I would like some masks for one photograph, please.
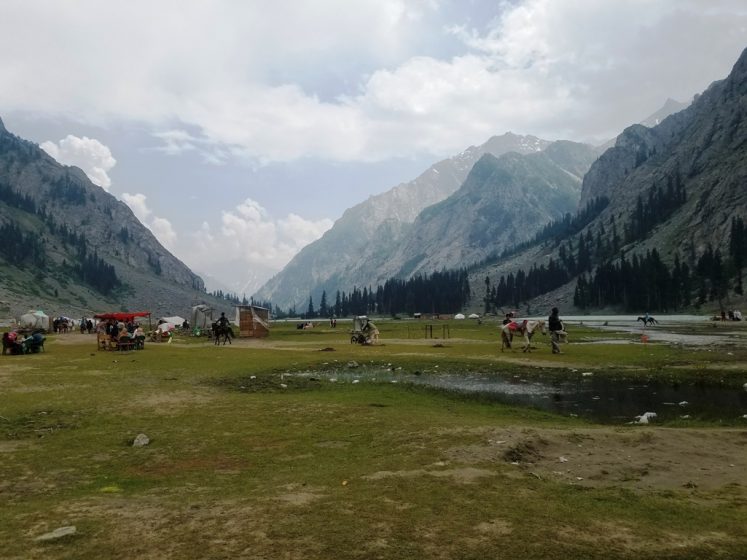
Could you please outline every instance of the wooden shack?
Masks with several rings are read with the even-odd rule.
[[[253,305],[238,305],[237,310],[239,329],[239,337],[248,337],[259,338],[268,336],[270,328],[270,313],[269,309]]]

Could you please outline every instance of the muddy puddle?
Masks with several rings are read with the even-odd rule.
[[[294,375],[311,376],[323,382],[350,383],[394,383],[418,385],[478,397],[483,400],[535,408],[559,414],[587,418],[601,423],[620,424],[634,421],[636,417],[648,412],[657,413],[656,422],[663,422],[689,418],[732,423],[739,422],[747,423],[747,390],[739,387],[692,382],[634,381],[582,373],[572,379],[525,379],[520,376],[512,377],[480,373],[434,373],[411,374],[384,371],[380,372],[348,372],[301,374]]]

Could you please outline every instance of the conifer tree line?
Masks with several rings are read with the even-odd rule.
[[[388,280],[374,290],[370,287],[359,288],[355,286],[350,293],[337,290],[334,303],[329,301],[325,290],[323,292],[317,309],[311,296],[305,314],[305,318],[378,314],[383,315],[410,314],[418,312],[451,314],[460,311],[470,298],[471,292],[466,269],[440,271],[423,275],[417,275],[407,280],[394,278]],[[288,311],[295,315],[295,308]]]
[[[42,219],[49,231],[77,253],[77,262],[72,265],[63,264],[76,278],[103,294],[108,294],[123,285],[114,267],[98,256],[97,251],[90,253],[85,236],[70,228],[65,224],[59,224],[46,214],[45,209],[37,206],[32,198],[15,190],[7,183],[0,183],[0,200],[12,207],[38,216]],[[21,265],[29,262],[41,267],[46,267],[46,256],[45,245],[48,239],[33,232],[24,233],[18,224],[12,221],[0,227],[0,234],[5,241],[0,246],[0,253],[10,264]],[[82,187],[69,182],[69,179],[60,179],[59,187],[64,191],[60,196],[65,198],[66,202],[73,204],[82,204],[80,197],[84,191]]]
[[[99,257],[96,250],[92,253],[88,253],[84,244],[79,250],[77,263],[72,267],[78,278],[103,294],[110,294],[116,289],[122,286],[122,283],[116,274],[115,268]]]
[[[38,236],[30,232],[23,232],[15,221],[11,221],[0,226],[0,237],[3,241],[0,245],[0,255],[9,263],[13,265],[22,267],[26,264],[31,264],[35,266],[44,268],[45,264],[45,253],[43,245]]]
[[[694,242],[690,242],[685,260],[677,254],[671,266],[664,263],[657,250],[650,250],[644,255],[620,256],[622,245],[644,239],[655,226],[665,221],[686,201],[687,195],[677,171],[667,178],[665,188],[655,184],[643,195],[638,196],[634,210],[627,222],[623,224],[623,238],[619,234],[614,215],[606,225],[601,224],[559,244],[557,260],[552,258],[545,264],[533,265],[529,271],[521,270],[502,276],[495,284],[486,276],[485,312],[506,306],[517,307],[523,302],[557,288],[578,276],[573,303],[580,308],[618,307],[628,311],[675,311],[712,301],[723,301],[731,290],[738,294],[743,294],[743,270],[747,255],[747,233],[742,216],[732,218],[727,255],[722,254],[721,249],[708,247],[702,255],[696,256]],[[542,232],[557,231],[557,224],[549,224]]]

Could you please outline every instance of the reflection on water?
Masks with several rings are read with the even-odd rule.
[[[451,373],[424,373],[419,375],[381,371],[377,372],[342,372],[326,374],[313,373],[317,377],[338,382],[408,383],[474,395],[505,404],[528,406],[565,415],[575,415],[606,423],[627,423],[645,412],[656,412],[660,421],[674,420],[686,416],[699,419],[733,421],[747,413],[747,392],[741,388],[692,382],[682,383],[654,380],[636,381],[613,379],[606,376],[576,375],[571,379],[528,379],[520,376],[508,377],[494,374],[476,373],[455,374]]]

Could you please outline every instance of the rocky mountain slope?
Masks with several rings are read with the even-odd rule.
[[[647,250],[656,249],[665,263],[671,265],[677,255],[693,269],[699,257],[710,248],[720,250],[725,259],[729,251],[731,221],[733,217],[747,218],[747,50],[745,50],[726,79],[714,83],[685,109],[671,115],[652,128],[636,125],[627,128],[618,138],[614,147],[606,151],[592,166],[584,178],[580,202],[581,206],[598,197],[607,197],[609,205],[578,234],[599,233],[603,245],[612,239],[614,222],[616,232],[623,239],[625,228],[635,228],[639,214],[645,213],[654,188],[666,193],[669,189],[681,189],[685,196],[664,213],[652,217],[652,225],[641,232],[634,240],[623,243],[613,261],[623,254],[629,259],[634,255],[643,255]],[[558,257],[558,250],[569,238],[560,238],[531,247],[512,257],[472,271],[471,284],[475,290],[474,307],[478,307],[484,296],[483,280],[487,276],[494,278]],[[531,307],[543,308],[558,302],[570,310],[576,278],[568,284],[529,303]]]
[[[61,165],[37,146],[9,133],[0,120],[0,226],[3,232],[3,248],[0,252],[0,300],[8,303],[14,316],[36,307],[52,314],[77,315],[109,310],[149,310],[155,314],[176,314],[187,316],[193,302],[211,299],[204,293],[203,281],[161,245],[151,232],[138,221],[128,206],[92,183],[80,169]]]
[[[549,145],[541,152],[526,155],[510,152],[497,158],[486,153],[473,167],[461,188],[447,199],[424,209],[378,272],[377,282],[382,282],[391,277],[408,277],[415,273],[468,266],[530,239],[541,226],[570,212],[574,212],[578,204],[583,176],[598,155],[592,146],[559,140]]]
[[[328,232],[298,253],[286,267],[263,286],[255,295],[257,299],[272,300],[273,304],[286,308],[294,305],[305,308],[310,293],[318,294],[325,288],[329,294],[337,290],[348,290],[354,285],[367,285],[376,277],[417,217],[423,209],[447,198],[462,185],[473,165],[485,154],[497,156],[510,152],[525,154],[538,152],[546,148],[550,142],[531,136],[521,136],[510,133],[493,137],[480,146],[473,146],[455,156],[436,163],[414,180],[397,186],[347,210]]]

